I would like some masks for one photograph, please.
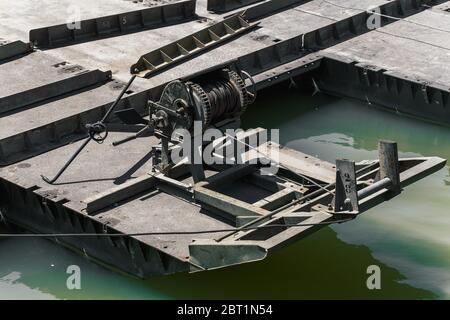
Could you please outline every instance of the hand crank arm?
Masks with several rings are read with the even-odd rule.
[[[65,164],[55,176],[51,180],[43,175],[40,176],[44,181],[50,184],[54,184],[70,165],[77,157],[89,143],[93,138],[96,142],[102,143],[101,139],[95,140],[95,133],[99,134],[101,132],[92,132],[90,129],[89,136],[81,146],[77,150]],[[133,76],[122,90],[120,94],[99,122],[93,125],[88,126],[89,128],[94,128],[95,125],[100,125],[104,127],[106,132],[107,129],[104,123],[108,118],[109,116],[117,106],[137,76]]]
[[[127,142],[129,142],[138,138],[142,136],[148,131],[153,131],[153,129],[151,127],[147,126],[145,127],[135,134],[125,138],[121,140],[116,141],[111,144],[114,146],[118,146]]]
[[[50,179],[41,174],[42,179],[49,184],[54,184],[69,166],[83,150],[89,143],[92,139],[89,135],[88,139],[87,137],[84,142],[71,157],[60,170],[52,179]]]

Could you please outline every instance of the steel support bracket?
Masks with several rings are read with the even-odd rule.
[[[356,162],[344,159],[339,159],[341,160],[336,160],[336,184],[335,195],[333,200],[334,204],[334,210],[336,213],[340,212],[359,213],[358,198],[356,176],[355,163]]]
[[[399,163],[397,142],[381,140],[378,144],[379,158],[380,167],[379,176],[379,180],[389,178],[391,182],[389,188],[391,197],[398,195],[401,191],[400,176]]]

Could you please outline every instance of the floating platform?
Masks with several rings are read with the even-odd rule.
[[[245,87],[254,93],[285,81],[293,81],[303,88],[314,87],[330,94],[358,99],[398,112],[447,125],[450,123],[448,94],[450,90],[448,75],[450,43],[446,44],[450,1],[416,0],[310,0],[240,1],[168,1],[158,6],[146,1],[98,0],[95,4],[65,0],[47,0],[44,6],[34,1],[25,1],[26,5],[0,0],[3,18],[0,22],[0,209],[7,220],[33,232],[55,234],[92,234],[86,237],[68,236],[51,238],[117,269],[142,277],[188,271],[200,271],[263,259],[275,250],[287,245],[334,221],[345,221],[398,194],[404,187],[442,168],[446,160],[433,157],[397,160],[391,143],[380,143],[380,157],[356,164],[350,161],[325,162],[304,153],[273,144],[258,144],[257,149],[266,154],[270,148],[279,148],[278,172],[271,176],[262,175],[261,167],[246,164],[217,168],[205,166],[205,177],[199,182],[183,164],[165,173],[155,171],[151,146],[161,143],[156,137],[143,137],[118,146],[90,144],[54,185],[48,184],[39,176],[54,174],[83,142],[87,134],[85,126],[102,118],[121,91],[126,90],[116,110],[134,109],[143,116],[148,112],[148,101],[158,101],[167,85],[175,80],[195,82],[221,70],[234,70],[245,78]],[[116,115],[108,123],[110,141],[120,140],[138,132],[140,126],[125,126]],[[374,14],[366,10],[379,7],[380,28],[371,30],[366,22]],[[79,29],[71,29],[63,17],[76,12]],[[129,89],[127,84],[132,72],[140,75]],[[265,130],[258,129],[244,133],[249,137]],[[202,230],[219,230],[211,233],[195,233]]]

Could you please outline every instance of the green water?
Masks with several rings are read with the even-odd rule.
[[[369,211],[353,222],[326,228],[299,242],[276,253],[264,261],[215,271],[193,274],[180,274],[143,281],[112,272],[46,240],[28,239],[0,239],[0,298],[39,299],[145,299],[208,298],[252,299],[357,298],[388,298],[449,299],[450,295],[450,187],[449,169],[445,169],[409,187],[400,196]],[[245,116],[244,127],[280,128],[281,143],[330,161],[342,157],[358,160],[377,158],[376,144],[379,138],[398,141],[401,156],[435,155],[450,159],[450,129],[429,124],[351,101],[321,96],[310,97],[294,93],[280,92],[281,99],[267,95],[260,97],[259,103],[251,108]],[[66,288],[66,267],[75,264],[80,266],[82,273],[82,289],[71,291]],[[372,264],[381,267],[381,290],[368,290],[366,286],[366,268]]]

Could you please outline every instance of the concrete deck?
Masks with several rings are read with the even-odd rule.
[[[449,7],[450,2],[414,15],[402,21],[398,21],[384,27],[324,50],[323,55],[330,54],[352,60],[358,63],[365,64],[383,69],[385,73],[402,74],[416,80],[423,81],[429,84],[450,88],[450,12],[442,10]]]

